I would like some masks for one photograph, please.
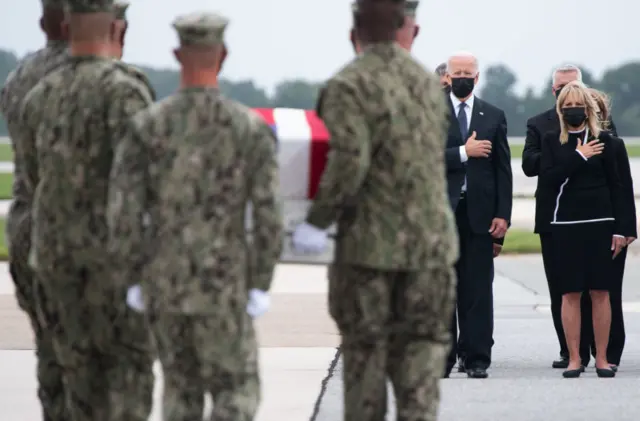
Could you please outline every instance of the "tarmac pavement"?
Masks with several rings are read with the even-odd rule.
[[[561,370],[550,369],[550,363],[557,355],[558,349],[548,309],[548,300],[540,256],[500,256],[496,261],[496,279],[494,285],[496,327],[495,332],[494,362],[487,380],[472,380],[459,373],[442,382],[441,421],[529,421],[554,420],[599,421],[603,420],[630,421],[638,419],[640,378],[640,284],[640,256],[629,259],[625,288],[627,335],[627,346],[619,374],[616,379],[597,379],[592,367],[579,379],[561,379]],[[261,370],[263,378],[263,404],[256,421],[340,421],[342,416],[341,362],[337,350],[339,337],[326,311],[326,267],[282,264],[278,267],[274,286],[272,311],[257,323],[261,347]],[[14,302],[12,286],[5,265],[0,264],[0,406],[3,410],[2,419],[21,421],[40,419],[40,411],[36,395],[35,360],[30,329],[27,321]],[[157,382],[155,411],[150,421],[160,421],[158,410],[162,387]],[[162,371],[156,366],[159,380]],[[388,420],[395,419],[391,410]]]

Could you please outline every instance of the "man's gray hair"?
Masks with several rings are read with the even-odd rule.
[[[446,63],[447,63],[447,72],[450,72],[449,66],[452,59],[457,58],[468,58],[473,59],[475,68],[476,70],[476,74],[478,73],[479,69],[479,63],[477,57],[473,54],[469,52],[464,51],[460,51],[451,55],[448,59]]]
[[[439,64],[435,70],[436,74],[441,77],[447,74],[447,64],[446,62],[444,63]]]
[[[552,74],[552,84],[554,83],[555,79],[557,73],[568,73],[573,72],[577,73],[577,80],[582,82],[582,74],[581,70],[578,66],[571,64],[565,64],[556,68],[555,68]]]

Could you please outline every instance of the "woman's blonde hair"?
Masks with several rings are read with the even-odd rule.
[[[603,130],[608,130],[610,125],[610,118],[611,100],[609,96],[605,93],[601,91],[592,88],[587,89],[594,99],[599,109],[601,124]]]
[[[579,81],[572,81],[563,87],[557,100],[556,109],[560,122],[561,131],[560,140],[561,144],[566,144],[568,140],[568,127],[563,118],[562,109],[567,97],[572,93],[576,94],[579,100],[585,104],[585,110],[587,118],[586,122],[591,136],[598,137],[602,130],[600,120],[598,114],[598,106],[587,86],[583,83]]]

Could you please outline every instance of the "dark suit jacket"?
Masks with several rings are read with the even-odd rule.
[[[615,153],[619,175],[622,186],[622,198],[624,205],[624,210],[627,220],[627,225],[624,226],[624,235],[631,237],[638,238],[637,227],[637,218],[633,182],[628,154],[623,140],[616,137],[612,137],[611,141],[614,145],[616,150]]]
[[[466,163],[461,162],[459,148],[464,145],[467,139],[462,139],[459,131],[456,113],[449,99],[450,117],[446,151],[445,155],[446,161],[449,199],[454,212],[457,207],[465,177],[467,178],[467,200],[469,211],[469,220],[471,229],[478,234],[487,233],[494,218],[504,218],[509,224],[511,217],[513,193],[513,184],[510,151],[507,139],[507,124],[505,115],[503,111],[475,96],[470,123],[469,134],[476,132],[478,140],[488,140],[492,142],[492,152],[488,158],[474,158],[470,157]]]
[[[555,107],[546,111],[531,118],[527,122],[527,131],[522,158],[522,169],[526,176],[531,177],[539,176],[542,146],[542,140],[545,134],[550,131],[560,130],[560,122]],[[545,217],[554,206],[556,197],[554,192],[541,186],[539,178],[535,194],[536,200],[536,209],[534,233],[545,233],[550,231],[550,221]],[[617,136],[616,128],[612,120],[610,122],[610,130],[613,135]]]

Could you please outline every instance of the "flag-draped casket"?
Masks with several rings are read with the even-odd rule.
[[[278,140],[278,158],[280,169],[280,193],[283,199],[300,200],[312,199],[315,195],[320,178],[326,163],[329,135],[323,123],[318,117],[314,111],[297,109],[276,108],[274,109],[254,109],[273,129]]]
[[[254,109],[273,129],[278,140],[278,158],[280,174],[280,195],[282,200],[285,226],[289,233],[294,227],[305,218],[310,203],[316,193],[319,181],[325,166],[327,157],[329,135],[324,125],[315,112],[310,110],[276,108],[274,109]],[[301,255],[293,252],[289,241],[285,241],[281,261],[288,262],[313,263],[328,263],[332,260],[333,252],[333,242],[330,242],[328,249],[319,255]],[[330,231],[334,232],[335,228],[331,226]]]

